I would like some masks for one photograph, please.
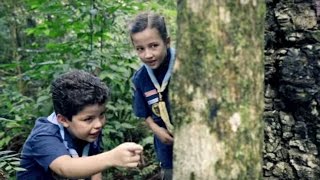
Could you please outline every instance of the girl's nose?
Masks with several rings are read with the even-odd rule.
[[[145,51],[145,58],[147,59],[152,58],[153,55],[151,50],[147,49]]]

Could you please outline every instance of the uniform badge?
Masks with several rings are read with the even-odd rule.
[[[154,103],[153,105],[152,103],[152,112],[156,115],[160,117],[160,113],[159,104],[158,103]]]
[[[158,93],[156,89],[154,89],[149,91],[148,91],[144,93],[145,97],[149,97]]]

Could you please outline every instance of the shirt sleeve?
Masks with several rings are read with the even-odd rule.
[[[144,95],[139,87],[135,81],[133,79],[133,83],[135,87],[134,89],[133,96],[133,109],[134,113],[137,117],[144,118],[148,118],[146,117],[151,116],[151,113],[148,107],[148,105],[144,97]]]
[[[32,149],[32,157],[33,155],[35,161],[47,171],[49,167],[50,164],[57,158],[64,155],[69,155],[69,153],[67,149],[61,140],[61,139],[56,136],[44,135],[38,135],[34,137],[31,145]]]

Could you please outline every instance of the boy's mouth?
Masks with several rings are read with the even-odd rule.
[[[94,133],[90,133],[89,136],[96,137],[100,134],[101,131],[98,131]]]

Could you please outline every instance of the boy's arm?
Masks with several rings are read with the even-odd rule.
[[[77,158],[71,158],[70,156],[66,155],[61,156],[52,161],[52,162],[49,166],[51,170],[61,176],[69,178],[79,178],[88,177],[93,175],[99,173],[105,169],[113,166],[130,167],[135,167],[138,165],[140,158],[140,154],[143,148],[139,145],[134,143],[124,143],[111,150],[97,155]]]
[[[102,180],[102,173],[99,173],[94,175],[91,177],[91,180]]]
[[[162,127],[161,127],[157,124],[156,124],[151,116],[150,116],[148,117],[147,117],[145,121],[147,125],[153,132],[161,141],[162,142],[165,144],[173,144],[174,139],[173,138],[173,137],[169,132],[168,130]]]

